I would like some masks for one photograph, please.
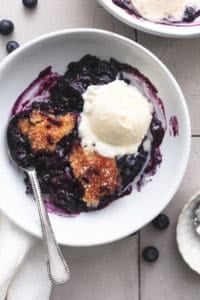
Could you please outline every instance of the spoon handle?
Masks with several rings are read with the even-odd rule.
[[[36,170],[34,169],[26,170],[29,177],[33,192],[35,201],[36,201],[39,213],[40,220],[41,224],[43,240],[45,254],[45,258],[47,267],[48,275],[51,282],[58,285],[63,284],[70,279],[70,272],[59,246],[56,241],[46,208],[45,207],[40,188],[38,180]]]

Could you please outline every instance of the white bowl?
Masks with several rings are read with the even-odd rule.
[[[169,37],[180,38],[195,37],[200,35],[200,23],[191,23],[180,25],[171,25],[156,23],[136,17],[135,15],[131,15],[128,13],[123,9],[119,7],[110,0],[98,0],[101,5],[110,13],[121,21],[130,26],[137,29],[151,34],[160,36]]]
[[[167,131],[162,144],[163,161],[152,181],[146,184],[139,193],[135,189],[132,194],[114,202],[104,209],[89,213],[83,213],[76,217],[62,217],[52,214],[50,216],[58,242],[65,245],[84,246],[103,244],[120,239],[138,230],[160,213],[170,201],[178,188],[186,169],[190,148],[190,124],[188,112],[184,97],[175,79],[163,64],[150,52],[136,43],[119,35],[100,30],[90,29],[73,29],[52,33],[36,39],[21,47],[6,58],[0,65],[0,89],[1,93],[0,128],[0,146],[1,168],[0,176],[1,192],[0,209],[18,225],[36,236],[41,236],[41,230],[36,206],[33,200],[25,194],[25,187],[23,181],[23,175],[9,165],[5,145],[5,132],[11,108],[19,94],[36,78],[39,72],[49,65],[62,74],[69,62],[80,59],[84,55],[90,53],[105,59],[112,57],[122,62],[128,63],[137,68],[150,79],[157,88],[165,106],[167,121],[173,115],[177,116],[179,124],[179,136],[174,138]]]

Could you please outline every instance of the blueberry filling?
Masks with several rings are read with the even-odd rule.
[[[61,211],[65,214],[76,214],[85,211],[90,211],[100,209],[122,196],[131,193],[134,184],[142,186],[144,178],[155,173],[162,160],[160,148],[166,129],[166,123],[163,106],[156,89],[147,78],[136,69],[127,64],[123,64],[113,59],[106,61],[90,55],[86,55],[79,61],[70,63],[65,74],[61,76],[52,72],[50,67],[41,72],[39,76],[17,100],[13,109],[7,132],[9,146],[16,161],[22,166],[26,167],[35,165],[42,191],[47,202],[52,204],[54,212]],[[149,131],[139,148],[136,154],[129,154],[115,157],[113,162],[108,162],[117,169],[116,177],[117,181],[116,187],[111,192],[102,185],[98,186],[100,198],[97,206],[88,206],[84,199],[85,188],[90,184],[90,179],[99,177],[98,170],[93,167],[88,168],[87,175],[92,172],[91,177],[76,176],[70,158],[75,147],[80,141],[78,134],[78,120],[83,108],[82,94],[89,85],[101,85],[111,82],[117,78],[137,86],[153,105],[152,119]],[[68,115],[73,125],[69,132],[55,137],[55,132],[63,130],[63,125]],[[46,132],[45,137],[41,132],[40,138],[44,144],[43,146],[37,144],[37,135],[35,131],[36,126]],[[26,192],[32,193],[31,187],[28,178],[25,176]],[[30,136],[26,134],[27,127],[32,131]],[[32,95],[30,100],[30,90]]]
[[[185,11],[183,21],[185,22],[189,22],[187,23],[192,22],[194,21],[196,17],[196,13],[195,9],[191,7],[187,7]]]
[[[174,21],[171,15],[169,17],[159,21],[161,22],[159,23],[168,24],[177,24],[182,22],[185,23],[191,23],[197,19],[200,15],[200,10],[189,6],[188,5],[185,9],[184,14],[182,19],[178,21]],[[137,17],[142,18],[134,8],[130,0],[112,0],[114,4],[115,4],[126,11],[129,14],[134,15]]]
[[[116,157],[117,165],[120,171],[120,175],[122,179],[122,184],[124,191],[128,185],[133,182],[135,178],[139,175],[143,168],[147,160],[148,156],[148,152],[144,150],[143,146],[142,146],[138,149],[138,153],[135,155],[130,155],[132,154],[122,156],[120,157]]]

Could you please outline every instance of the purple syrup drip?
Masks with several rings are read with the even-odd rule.
[[[176,116],[171,116],[169,120],[169,127],[170,125],[169,130],[170,135],[173,135],[174,137],[179,135],[179,127],[178,120]]]
[[[45,206],[49,214],[50,213],[54,213],[59,216],[64,217],[75,217],[79,215],[81,213],[79,212],[75,214],[69,213],[65,211],[61,208],[57,207],[55,207],[55,205],[51,199],[49,198],[45,198]]]
[[[130,0],[112,0],[113,3],[124,10],[130,15],[133,15],[138,19],[144,20],[152,23],[170,26],[182,27],[186,27],[199,26],[200,24],[200,22],[192,22],[200,16],[200,10],[194,12],[194,16],[193,20],[189,21],[187,20],[186,22],[184,19],[179,21],[171,21],[167,19],[165,19],[162,21],[160,21],[154,22],[148,19],[142,17],[134,8]],[[187,12],[187,8],[186,6],[186,10]]]
[[[41,71],[39,75],[23,92],[17,99],[13,107],[11,112],[11,116],[13,116],[20,112],[24,111],[30,108],[33,101],[41,101],[43,102],[49,99],[49,91],[51,87],[55,84],[59,76],[56,72],[52,72],[52,67],[50,66]],[[42,99],[39,98],[42,97]]]

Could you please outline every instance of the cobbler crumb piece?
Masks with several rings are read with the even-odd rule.
[[[120,185],[119,174],[116,164],[115,159],[103,157],[96,152],[91,151],[76,144],[73,148],[69,158],[75,177],[79,179],[83,186],[85,191],[83,199],[87,204],[88,207],[98,207],[100,199],[106,196],[111,195],[115,192],[118,186]]]
[[[68,113],[63,116],[55,116],[51,114],[45,114],[38,110],[33,110],[28,118],[20,120],[18,125],[22,133],[23,134],[28,137],[31,145],[32,150],[37,151],[41,150],[45,150],[54,151],[58,142],[65,136],[71,133],[74,128],[76,124],[76,117],[72,114]]]

